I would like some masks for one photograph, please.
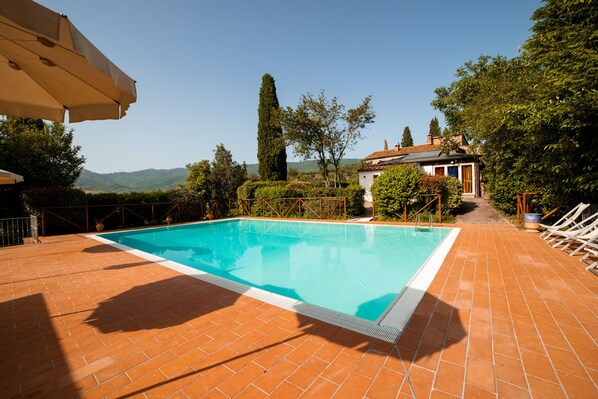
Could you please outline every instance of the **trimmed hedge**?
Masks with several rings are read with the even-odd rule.
[[[323,183],[317,182],[293,182],[291,183],[280,181],[273,182],[261,181],[252,182],[248,181],[238,188],[237,193],[239,199],[244,199],[261,198],[265,199],[288,198],[305,198],[328,197],[345,197],[347,202],[347,215],[354,216],[360,216],[364,211],[364,198],[365,190],[360,186],[355,184],[340,188],[335,188],[325,187]],[[259,209],[256,208],[256,215],[259,215]]]

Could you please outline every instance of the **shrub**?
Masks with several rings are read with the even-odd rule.
[[[293,197],[294,191],[293,193],[292,187],[288,186],[273,185],[273,186],[260,187],[256,189],[254,194],[254,198],[272,199],[281,198],[289,198]]]
[[[444,176],[444,182],[445,188],[443,192],[442,202],[443,208],[443,213],[454,214],[461,204],[463,189],[461,182],[456,178],[449,176]]]
[[[237,188],[237,198],[239,199],[256,198],[255,193],[258,188],[267,187],[284,187],[288,185],[286,181],[247,181]]]
[[[445,178],[444,176],[424,175],[421,180],[420,185],[420,193],[425,194],[438,194],[442,195],[446,189]]]
[[[347,205],[347,214],[356,216],[362,214],[364,210],[364,205],[363,201],[364,189],[357,185],[350,185],[344,188],[332,188],[326,187],[320,182],[294,182],[290,183],[278,181],[279,182],[271,182],[262,181],[258,182],[246,182],[237,190],[238,198],[262,198],[266,199],[287,198],[337,197],[346,197]],[[261,214],[261,206],[254,205],[252,208],[252,215],[267,216]],[[276,207],[284,207],[284,202],[278,202],[270,204]]]
[[[364,201],[365,189],[358,184],[353,184],[342,190],[346,193],[344,195],[347,199],[347,215],[357,216],[362,215],[365,210],[364,205]]]
[[[32,188],[22,192],[21,196],[25,210],[32,215],[40,215],[39,210],[44,207],[53,207],[76,206],[86,205],[87,199],[84,191],[77,188],[58,186],[52,187]]]
[[[21,193],[21,197],[26,214],[41,216],[41,208],[47,208],[71,206],[82,206],[86,204],[86,195],[84,191],[76,188],[59,186],[52,187],[32,188]],[[51,225],[46,224],[45,233],[49,235],[56,234],[65,234],[75,232],[73,223],[81,226],[85,218],[85,212],[84,208],[78,208],[66,213],[62,210],[58,210],[54,209],[46,213],[46,218],[53,220]],[[60,214],[60,217],[53,216],[50,212]]]
[[[424,174],[416,166],[397,166],[386,169],[382,175],[375,179],[371,189],[376,205],[376,212],[384,216],[390,216],[397,213],[401,213],[405,203],[417,198],[420,188],[420,183]]]

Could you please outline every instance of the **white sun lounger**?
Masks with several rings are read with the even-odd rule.
[[[551,238],[553,232],[558,230],[562,230],[574,225],[584,210],[590,205],[582,202],[573,208],[562,217],[556,222],[552,225],[548,225],[540,224],[540,228],[541,227],[547,230],[540,235],[545,239]]]
[[[593,262],[593,263],[589,264],[585,260],[591,255],[592,255],[597,258],[598,258],[598,247],[595,248],[597,249],[586,248],[586,253],[581,259],[584,263],[588,264],[587,270],[591,271],[593,273],[598,275],[598,259]]]
[[[589,234],[598,228],[598,212],[594,214],[578,223],[568,230],[557,230],[553,231],[554,237],[547,242],[554,247],[556,247],[564,243],[577,238],[578,237],[582,237]]]
[[[569,241],[562,249],[564,251],[570,254],[571,256],[582,250],[592,248],[598,249],[598,228],[594,229],[586,234],[578,236]],[[576,249],[570,252],[566,250],[572,243],[576,243],[580,244]]]

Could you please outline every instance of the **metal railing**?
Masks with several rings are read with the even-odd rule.
[[[31,217],[8,218],[0,219],[0,246],[7,246],[20,245],[31,242],[35,243],[39,243],[38,234],[38,227],[37,216],[29,216]]]

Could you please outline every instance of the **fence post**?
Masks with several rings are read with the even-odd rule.
[[[346,220],[347,216],[347,210],[346,197],[343,197],[344,207],[344,217]]]
[[[404,222],[407,222],[407,204],[405,200],[404,205]]]
[[[45,208],[42,208],[42,236],[45,237]]]
[[[376,219],[375,218],[375,201],[373,197],[372,199],[372,203],[371,201],[372,207],[372,220]]]
[[[38,227],[37,216],[31,214],[30,219],[30,223],[31,235],[33,240],[35,244],[39,243],[38,232]]]
[[[124,205],[125,204],[121,205],[121,217],[123,229],[125,226],[125,209]]]
[[[439,215],[439,223],[442,223],[442,209],[441,200],[441,196],[439,193],[438,198]]]
[[[319,203],[320,201],[320,206],[319,219],[323,219],[323,209],[322,198],[320,197]]]

